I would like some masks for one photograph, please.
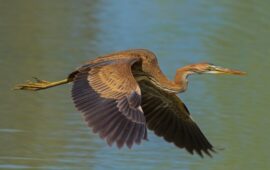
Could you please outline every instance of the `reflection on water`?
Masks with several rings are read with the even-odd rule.
[[[205,1],[173,1],[169,2],[155,1],[69,1],[14,1],[2,1],[0,8],[0,36],[1,89],[0,108],[1,112],[0,127],[0,169],[125,169],[129,167],[133,169],[264,169],[270,168],[268,148],[270,138],[267,134],[269,116],[267,106],[270,96],[267,88],[270,82],[268,77],[269,62],[270,24],[268,20],[270,16],[270,3],[266,0],[258,1]],[[241,69],[249,73],[247,77],[211,76],[191,76],[189,90],[181,95],[193,114],[194,118],[214,145],[226,149],[216,154],[213,159],[207,158],[201,159],[197,156],[192,156],[157,137],[150,132],[149,141],[137,146],[133,150],[110,148],[86,127],[73,105],[70,96],[70,85],[33,93],[29,92],[15,92],[10,90],[14,84],[21,82],[32,76],[39,76],[51,80],[61,79],[82,63],[95,56],[118,50],[123,50],[129,48],[147,48],[156,52],[162,68],[167,75],[172,78],[177,67],[200,61],[207,61],[223,66]]]

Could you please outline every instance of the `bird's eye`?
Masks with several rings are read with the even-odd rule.
[[[212,66],[210,66],[206,69],[209,71],[214,71],[216,69]]]
[[[209,67],[208,66],[207,71],[211,71],[212,69],[213,68]]]

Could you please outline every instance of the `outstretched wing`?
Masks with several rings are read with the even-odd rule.
[[[138,60],[126,59],[124,60],[115,61],[109,64],[100,64],[89,68],[79,69],[79,73],[76,74],[72,90],[72,98],[78,110],[84,113],[84,117],[89,127],[93,128],[93,132],[98,133],[101,137],[106,139],[108,144],[111,145],[115,142],[120,149],[125,143],[130,149],[134,143],[139,144],[142,139],[147,139],[146,123],[144,115],[140,105],[141,103],[141,92],[139,87],[131,72],[131,65]]]
[[[214,152],[213,147],[206,138],[199,128],[195,122],[191,119],[190,114],[187,108],[181,100],[174,94],[170,94],[157,88],[148,81],[144,80],[139,82],[142,92],[142,106],[146,119],[147,125],[149,129],[154,131],[156,135],[161,136],[168,142],[173,142],[177,146],[181,148],[186,148],[186,150],[192,154],[194,150],[201,156],[203,156],[202,152],[203,152],[211,157],[210,151]]]

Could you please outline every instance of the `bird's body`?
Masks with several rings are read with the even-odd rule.
[[[116,143],[119,148],[125,145],[131,148],[134,143],[138,144],[147,139],[147,127],[155,132],[158,136],[162,136],[166,141],[171,142],[180,148],[184,148],[191,153],[196,152],[202,156],[203,151],[206,155],[211,155],[210,151],[214,151],[213,147],[190,116],[188,109],[176,94],[185,91],[187,87],[187,76],[194,73],[213,73],[244,74],[239,71],[226,69],[206,63],[195,64],[186,66],[177,70],[174,81],[169,80],[162,72],[159,66],[155,54],[148,50],[142,49],[134,49],[132,50],[122,51],[103,56],[90,61],[73,72],[64,80],[57,82],[48,82],[37,79],[37,83],[28,83],[17,86],[17,89],[28,90],[39,90],[48,88],[73,81],[72,94],[73,101],[78,110],[84,113],[84,118],[88,125],[96,133],[106,140],[109,145]]]
[[[182,86],[181,88],[181,84],[177,84],[173,81],[168,80],[166,76],[164,75],[159,67],[157,59],[154,53],[148,50],[142,49],[133,49],[135,50],[130,50],[122,51],[103,56],[102,56],[90,61],[81,67],[77,70],[75,72],[79,70],[80,71],[84,69],[89,69],[89,68],[101,65],[108,65],[117,64],[117,63],[122,66],[123,66],[124,63],[129,65],[136,80],[140,80],[144,79],[145,80],[150,81],[156,85],[156,86],[161,88],[164,90],[179,92],[181,92]],[[117,68],[121,73],[126,74],[126,70],[122,70],[121,71],[122,67],[118,67],[120,68]]]

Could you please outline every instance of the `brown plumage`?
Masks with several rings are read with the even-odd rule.
[[[131,148],[134,143],[139,144],[143,140],[147,140],[147,127],[157,135],[163,137],[166,141],[174,143],[177,147],[184,148],[189,152],[193,154],[194,151],[202,157],[204,153],[210,156],[214,149],[196,124],[192,119],[188,110],[184,103],[180,100],[176,94],[185,91],[187,87],[187,76],[194,73],[212,73],[235,74],[241,75],[245,73],[235,70],[231,70],[219,67],[206,63],[195,64],[186,66],[177,70],[174,81],[168,80],[159,67],[156,57],[153,52],[143,49],[134,49],[132,50],[122,51],[103,56],[90,61],[70,74],[67,79],[56,82],[47,82],[36,78],[37,82],[29,82],[25,84],[18,85],[15,89],[28,90],[40,90],[68,83],[73,81],[72,96],[76,108],[84,114],[84,118],[88,126],[92,128],[94,133],[98,133],[100,137],[105,139],[110,146],[114,143],[120,148],[125,145]]]

